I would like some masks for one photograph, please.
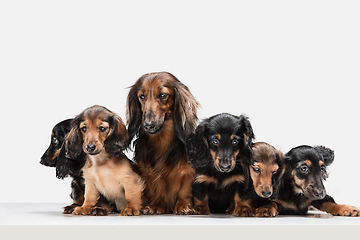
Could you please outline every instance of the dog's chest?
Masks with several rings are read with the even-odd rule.
[[[86,165],[83,169],[83,175],[85,180],[85,184],[94,184],[97,190],[103,195],[107,198],[113,200],[118,198],[122,198],[124,195],[124,189],[122,185],[122,175],[123,173],[121,167],[111,164],[104,164],[102,165],[93,165],[87,168],[86,169]]]

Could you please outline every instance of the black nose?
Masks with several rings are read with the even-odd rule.
[[[90,153],[94,152],[96,148],[97,147],[93,144],[90,144],[86,145],[86,150]]]
[[[226,172],[228,172],[229,171],[231,167],[231,163],[229,164],[222,164],[219,166],[221,171]]]
[[[272,195],[271,191],[262,191],[261,194],[264,195],[262,196],[267,198],[270,197]]]
[[[148,122],[144,122],[144,126],[145,130],[146,130],[150,131],[155,129],[155,125],[156,125],[154,121],[146,121]]]
[[[314,192],[314,196],[319,199],[321,199],[325,197],[325,191],[323,190],[316,190],[315,188]]]

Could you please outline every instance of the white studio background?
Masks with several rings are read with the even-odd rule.
[[[64,119],[74,117],[87,107],[98,103],[117,113],[125,120],[125,103],[128,89],[142,74],[157,71],[169,71],[179,78],[188,87],[202,106],[199,112],[200,120],[223,111],[238,115],[244,113],[249,117],[258,141],[265,141],[286,152],[297,145],[306,144],[311,145],[322,144],[335,150],[336,156],[335,161],[329,169],[330,177],[325,183],[328,192],[337,202],[360,206],[358,189],[360,162],[359,155],[360,117],[359,113],[360,45],[360,1],[220,1],[139,1],[13,1],[0,2],[0,26],[1,132],[0,202],[31,202],[70,203],[70,179],[61,180],[55,179],[55,169],[39,165],[40,158],[49,145],[52,126]]]

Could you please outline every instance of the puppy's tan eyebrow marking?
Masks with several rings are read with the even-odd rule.
[[[313,163],[309,160],[305,160],[304,162],[309,168],[312,164]]]

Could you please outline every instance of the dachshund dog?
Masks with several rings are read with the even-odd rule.
[[[303,145],[293,148],[285,155],[284,160],[285,172],[282,185],[280,188],[278,197],[274,200],[279,214],[306,214],[310,206],[311,206],[336,216],[360,216],[359,210],[353,206],[337,204],[331,196],[327,195],[323,182],[328,176],[326,168],[328,166],[334,161],[334,153],[331,149],[321,146],[312,147]]]
[[[71,123],[73,119],[67,119],[55,125],[52,130],[51,139],[50,145],[41,158],[40,164],[50,167],[56,167],[57,177],[63,178],[69,174],[73,179],[71,183],[72,192],[70,196],[73,199],[74,203],[68,206],[64,207],[64,214],[71,213],[76,206],[81,206],[83,202],[84,190],[85,189],[84,182],[81,171],[80,171],[83,164],[84,160],[82,155],[78,157],[77,164],[72,166],[73,171],[67,172],[64,176],[60,176],[59,173],[63,167],[62,161],[58,157],[61,151],[63,144],[65,140],[65,135],[70,131],[71,127]]]
[[[130,139],[137,135],[137,138],[134,143],[135,149],[134,160],[138,164],[139,170],[146,183],[143,195],[143,199],[144,205],[142,211],[143,214],[161,214],[165,213],[184,214],[193,214],[191,188],[194,171],[188,161],[185,143],[187,136],[195,130],[197,121],[197,109],[199,105],[187,87],[183,84],[172,74],[165,72],[155,72],[146,74],[140,77],[130,90],[127,99],[127,120]]]
[[[247,186],[247,179],[246,172],[244,168],[245,164],[253,164],[252,142],[254,138],[254,135],[250,121],[243,115],[239,116],[223,113],[211,117],[202,121],[196,129],[195,133],[190,136],[187,142],[187,147],[190,163],[196,172],[193,186],[194,208],[197,214],[203,215],[213,213],[234,213],[238,206],[239,201],[238,192]]]
[[[143,188],[143,182],[140,176],[135,173],[131,161],[127,158],[123,152],[129,145],[129,137],[125,126],[120,117],[116,114],[101,106],[94,106],[86,109],[73,120],[72,128],[66,137],[65,144],[65,158],[76,159],[83,151],[86,155],[86,162],[82,168],[83,176],[85,180],[85,187],[84,202],[81,206],[74,208],[73,215],[88,215],[93,211],[101,193],[110,201],[116,204],[117,210],[121,211],[120,215],[124,216],[139,215],[141,207],[141,195]]]
[[[280,186],[282,177],[284,173],[284,169],[281,167],[282,165],[283,154],[272,146],[263,142],[258,142],[253,144],[253,149],[254,163],[251,165],[247,165],[247,170],[249,178],[249,188],[239,192],[239,196],[243,202],[243,207],[234,213],[234,215],[239,216],[273,217],[277,215],[275,203],[271,200],[276,197]]]

